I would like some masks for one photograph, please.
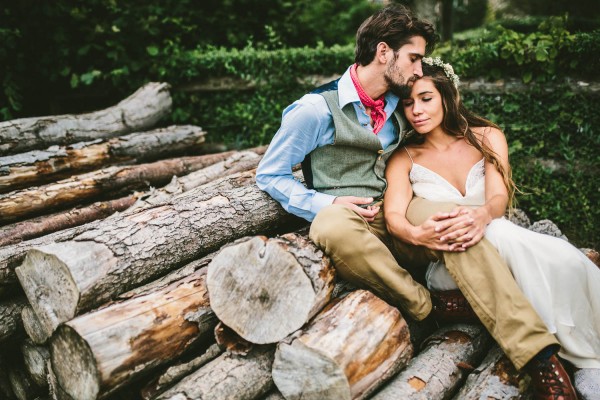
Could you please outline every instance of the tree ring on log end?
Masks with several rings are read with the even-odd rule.
[[[342,400],[351,399],[351,391],[349,383],[344,372],[337,362],[325,354],[304,344],[299,340],[293,340],[291,344],[282,342],[278,345],[274,360],[272,374],[275,384],[283,396],[287,399],[317,400],[328,399],[337,399]]]
[[[260,237],[254,238],[223,248],[208,266],[207,281],[211,307],[219,319],[244,339],[257,344],[265,344],[278,342],[301,327],[310,317],[316,294],[311,281],[296,258],[282,247],[280,243],[268,241]]]
[[[96,362],[92,352],[87,342],[81,338],[74,329],[67,325],[61,325],[57,330],[50,343],[51,353],[52,367],[60,387],[75,399],[82,400],[93,400],[97,399],[100,389],[99,385],[100,377],[96,367]]]

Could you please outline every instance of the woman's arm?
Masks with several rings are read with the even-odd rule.
[[[462,215],[467,215],[473,220],[473,224],[461,231],[457,231],[441,237],[441,240],[459,244],[463,247],[467,248],[479,242],[484,236],[486,227],[493,219],[502,217],[505,214],[508,203],[508,191],[504,183],[502,175],[495,165],[486,161],[485,166],[485,204],[477,208],[460,207],[458,211]],[[485,133],[481,138],[491,151],[493,151],[504,169],[508,170],[509,166],[508,155],[508,147],[506,139],[503,133],[498,128],[485,128]],[[475,131],[478,133],[483,133],[483,131]]]
[[[418,226],[414,226],[407,220],[406,215],[409,204],[413,197],[413,193],[409,177],[410,170],[412,165],[411,161],[404,150],[399,149],[392,155],[388,161],[386,169],[386,179],[388,184],[384,199],[384,211],[386,223],[389,233],[402,241],[436,250],[448,251],[452,251],[450,244],[439,241],[441,235],[436,229],[436,223],[448,219],[451,215],[448,213],[438,213],[433,215],[422,224]],[[458,248],[454,251],[463,251],[464,249]]]

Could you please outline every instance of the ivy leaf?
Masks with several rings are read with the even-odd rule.
[[[536,55],[536,60],[540,62],[544,62],[548,60],[548,52],[543,48],[537,48],[536,50],[535,57]]]
[[[158,47],[154,46],[147,46],[146,49],[147,52],[150,56],[154,56],[158,55],[159,51]]]
[[[82,74],[80,78],[81,82],[85,84],[85,85],[89,85],[93,82],[95,78],[101,75],[101,71],[97,70],[92,70],[92,71]]]
[[[524,73],[522,78],[524,83],[529,83],[532,79],[533,75],[531,71],[528,71]]]

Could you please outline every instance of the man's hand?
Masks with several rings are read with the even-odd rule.
[[[340,204],[345,206],[349,208],[354,211],[362,217],[368,222],[373,222],[375,217],[380,210],[380,206],[369,206],[365,208],[360,207],[360,205],[364,205],[372,203],[374,199],[370,198],[350,196],[341,196],[334,199],[333,204]]]

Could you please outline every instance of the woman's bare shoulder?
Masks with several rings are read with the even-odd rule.
[[[499,129],[495,127],[489,126],[483,127],[475,127],[471,128],[471,129],[480,142],[486,141],[488,142],[493,142],[497,140],[505,140],[505,136],[503,132]]]

